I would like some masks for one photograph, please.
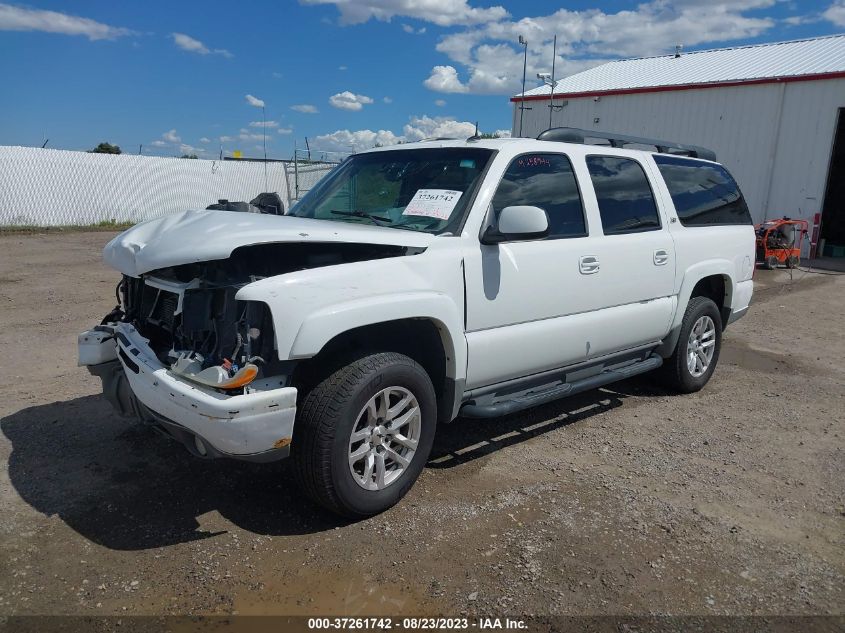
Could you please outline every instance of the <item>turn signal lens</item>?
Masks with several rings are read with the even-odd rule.
[[[255,364],[248,363],[242,368],[231,378],[216,385],[215,386],[220,389],[234,389],[246,386],[254,380],[258,373],[258,368]]]

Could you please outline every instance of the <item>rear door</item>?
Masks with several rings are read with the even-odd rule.
[[[585,191],[585,198],[597,205],[602,239],[595,241],[589,265],[595,268],[594,275],[601,280],[606,322],[626,333],[625,349],[658,341],[667,334],[676,304],[674,293],[676,261],[674,242],[666,224],[666,214],[661,212],[646,171],[647,167],[629,156],[588,154],[584,160],[591,191]],[[612,349],[615,341],[609,338],[601,347],[603,352],[621,351]]]

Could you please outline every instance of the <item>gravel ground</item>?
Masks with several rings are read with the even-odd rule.
[[[845,603],[845,427],[845,276],[758,271],[754,305],[748,316],[727,330],[719,370],[702,393],[672,396],[643,377],[495,421],[462,421],[440,428],[431,462],[403,503],[380,516],[349,525],[315,508],[297,494],[286,463],[259,465],[193,459],[176,443],[114,416],[100,393],[99,381],[76,365],[76,334],[98,321],[113,305],[116,274],[102,266],[100,252],[110,233],[79,233],[58,235],[0,236],[0,348],[8,351],[6,378],[0,384],[0,616],[18,614],[499,614],[503,615],[666,614],[842,614]]]

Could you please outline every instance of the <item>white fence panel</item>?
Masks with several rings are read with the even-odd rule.
[[[293,192],[289,192],[284,162],[267,163],[267,178],[269,187],[265,187],[265,164],[257,162],[151,157],[136,155],[114,155],[35,148],[0,146],[0,225],[89,225],[105,221],[137,222],[189,209],[204,208],[220,199],[248,201],[265,190],[278,193],[289,208]]]

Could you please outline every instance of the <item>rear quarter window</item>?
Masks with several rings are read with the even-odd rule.
[[[680,223],[685,226],[750,225],[752,221],[748,208],[736,182],[725,168],[720,165],[696,160],[663,155],[654,155],[654,159],[671,195]]]

